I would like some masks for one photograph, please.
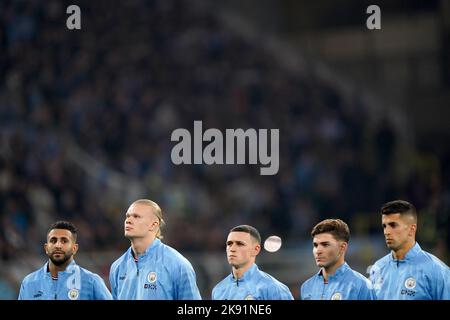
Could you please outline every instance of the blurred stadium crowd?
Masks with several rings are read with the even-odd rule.
[[[301,72],[284,67],[279,58],[260,43],[250,41],[224,24],[208,1],[132,0],[112,4],[108,1],[78,2],[82,11],[82,31],[69,31],[65,26],[67,4],[63,1],[1,1],[0,6],[0,263],[10,263],[29,255],[41,256],[47,228],[54,220],[67,219],[78,225],[80,250],[88,252],[123,250],[129,245],[123,237],[122,225],[127,204],[140,197],[151,198],[162,206],[167,224],[165,240],[182,252],[223,252],[226,233],[233,226],[244,223],[256,226],[262,235],[279,234],[289,247],[308,240],[310,228],[321,219],[338,216],[348,222],[354,234],[381,234],[379,208],[386,201],[404,197],[419,208],[421,223],[418,234],[420,243],[449,264],[450,169],[448,161],[414,147],[413,139],[388,116],[369,109],[358,90],[343,93],[333,82],[322,78],[312,66]],[[172,164],[170,133],[177,128],[192,130],[194,120],[202,120],[204,128],[280,128],[280,170],[276,176],[260,176],[257,166],[176,166]],[[12,279],[3,268],[0,274],[0,286],[14,286]],[[109,193],[113,176],[119,192]],[[102,170],[88,170],[98,162]],[[133,181],[137,189],[128,188],[127,181]]]

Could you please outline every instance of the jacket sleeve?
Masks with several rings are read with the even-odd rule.
[[[281,283],[275,283],[277,284],[273,284],[269,289],[268,287],[268,292],[269,294],[267,298],[269,300],[294,300],[292,294],[287,286]]]
[[[98,275],[94,275],[93,283],[94,295],[94,299],[97,300],[112,300],[112,296],[102,278]]]
[[[433,272],[434,278],[433,276],[433,281],[432,286],[433,290],[432,299],[437,300],[450,300],[450,268],[444,265],[439,268]]]
[[[26,293],[24,282],[21,283],[23,284],[21,284],[19,293],[18,300],[24,300],[28,299],[26,297],[25,291]]]
[[[179,300],[202,300],[196,281],[196,275],[194,270],[190,263],[180,263],[179,268],[179,278],[175,279],[176,283],[175,286],[176,290],[175,291],[175,295],[174,299]]]
[[[117,294],[117,279],[116,275],[117,271],[117,267],[113,264],[110,269],[109,279],[110,283],[112,299],[115,300],[117,300],[118,299]]]
[[[375,292],[373,288],[372,282],[368,279],[361,284],[361,287],[358,296],[357,300],[376,300],[376,297]]]

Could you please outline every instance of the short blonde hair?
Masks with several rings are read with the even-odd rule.
[[[147,199],[141,199],[134,201],[133,204],[141,204],[146,205],[152,207],[154,215],[158,218],[159,222],[159,227],[156,236],[158,239],[162,239],[163,237],[161,232],[161,228],[165,226],[165,220],[164,222],[162,211],[159,205],[155,202],[151,200]]]

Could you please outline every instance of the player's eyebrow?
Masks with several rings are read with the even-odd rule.
[[[127,212],[126,215],[126,217],[130,217],[131,216],[135,217],[139,217],[142,216],[138,213],[132,212]]]
[[[245,245],[246,243],[242,241],[238,240],[234,241],[235,240],[229,240],[225,243],[228,245],[232,245],[231,244],[235,243],[239,245]]]
[[[382,225],[383,228],[387,226],[388,225],[392,227],[394,227],[398,225],[397,222],[393,221],[392,222],[384,223]]]
[[[327,245],[331,243],[329,241],[325,241],[319,242],[314,241],[313,244],[315,246],[319,245],[319,244],[323,245]]]
[[[57,241],[58,239],[62,240],[66,240],[67,242],[69,239],[69,238],[64,236],[59,238],[55,236],[51,236],[53,237],[49,238],[49,241]]]

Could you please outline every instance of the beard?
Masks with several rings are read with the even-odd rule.
[[[397,251],[401,246],[398,242],[391,240],[388,244],[386,241],[386,245],[390,250]]]
[[[335,258],[329,258],[324,261],[321,262],[317,264],[318,267],[323,268],[328,268],[338,263],[339,259],[338,257],[333,257]]]
[[[59,258],[54,258],[56,257],[52,254],[49,255],[49,259],[51,260],[54,265],[59,266],[60,266],[66,263],[72,256],[72,254],[68,253],[64,253],[64,255],[63,256]]]

